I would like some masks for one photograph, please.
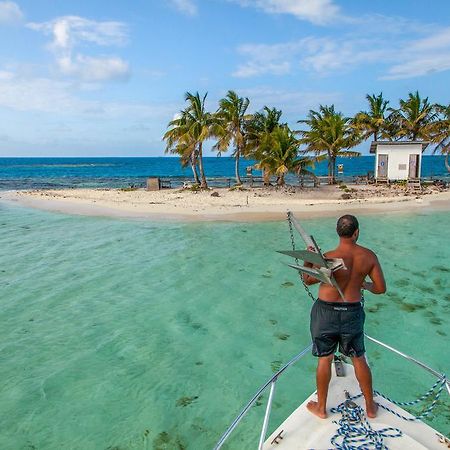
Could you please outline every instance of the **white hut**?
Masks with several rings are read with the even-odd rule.
[[[375,171],[374,176],[377,181],[412,180],[420,179],[421,175],[422,153],[430,142],[418,141],[372,141],[370,148],[370,153],[375,153]]]

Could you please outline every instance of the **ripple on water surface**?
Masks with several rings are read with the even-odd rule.
[[[290,247],[286,223],[238,224],[210,223],[190,224],[116,220],[51,214],[0,205],[0,310],[0,378],[0,449],[209,449],[260,384],[293,355],[308,344],[308,320],[310,304],[294,273],[284,265],[285,259],[274,251]],[[389,290],[385,296],[367,296],[367,332],[419,358],[441,371],[449,371],[448,358],[443,358],[443,342],[448,340],[446,322],[450,304],[447,229],[450,213],[361,217],[361,242],[376,250],[385,269]],[[432,384],[433,379],[368,343],[369,357],[374,373],[376,387],[401,400],[414,398]],[[285,382],[278,385],[271,426],[276,426],[314,387],[314,359],[309,357],[287,374]],[[239,432],[228,448],[248,448],[258,431],[265,403],[261,398]],[[332,218],[305,222],[324,249],[335,245]],[[431,424],[444,432],[448,431],[448,410],[441,404]]]

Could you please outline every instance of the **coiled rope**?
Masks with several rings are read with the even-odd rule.
[[[373,429],[365,416],[362,408],[353,401],[363,396],[362,392],[350,397],[336,407],[330,409],[334,413],[339,412],[343,417],[338,421],[334,421],[339,427],[336,433],[331,439],[331,443],[339,450],[367,449],[372,448],[379,450],[387,449],[384,443],[383,438],[387,437],[394,438],[402,436],[402,432],[398,428],[390,427],[377,430]],[[430,389],[424,394],[415,400],[406,402],[400,402],[390,398],[378,391],[374,390],[374,394],[383,398],[390,402],[400,406],[413,406],[429,398],[434,394],[434,398],[431,404],[418,415],[410,417],[405,416],[378,402],[378,406],[398,417],[406,421],[414,421],[419,420],[427,416],[431,413],[440,397],[443,389],[448,379],[444,376],[438,379]]]
[[[389,437],[394,438],[402,436],[402,431],[397,428],[392,427],[388,427],[378,430],[374,430],[366,418],[363,409],[358,405],[349,399],[332,409],[332,412],[341,412],[342,418],[338,421],[334,421],[339,427],[336,433],[331,439],[331,443],[333,447],[339,450],[370,449],[382,450],[387,449],[383,438]]]

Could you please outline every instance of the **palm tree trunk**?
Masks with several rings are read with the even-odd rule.
[[[199,145],[198,160],[200,173],[201,181],[200,186],[202,189],[206,189],[208,188],[206,179],[203,166],[202,151],[202,142],[200,142]]]
[[[328,154],[328,184],[333,184],[333,171],[332,169],[333,163],[331,154]]]
[[[235,171],[236,183],[237,185],[241,185],[242,183],[241,178],[240,180],[239,169],[240,151],[239,147],[238,145],[236,150],[235,157]]]
[[[270,184],[270,175],[269,171],[267,171],[263,166],[262,170],[263,182],[264,186],[269,186]]]
[[[190,163],[193,173],[195,184],[200,184],[200,182],[196,167],[196,161],[195,154],[195,150],[191,153],[190,158]]]
[[[335,184],[335,171],[336,161],[336,157],[332,156],[329,160],[329,177],[330,183],[328,184]]]

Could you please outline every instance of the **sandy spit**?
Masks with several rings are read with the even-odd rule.
[[[345,192],[337,186],[322,186],[318,188],[254,188],[242,190],[220,188],[197,192],[189,190],[169,189],[159,191],[107,189],[79,189],[16,191],[0,192],[0,201],[19,203],[24,206],[72,214],[138,218],[148,218],[156,220],[207,221],[256,221],[281,220],[285,218],[286,211],[291,210],[302,218],[328,216],[335,216],[345,212],[359,214],[450,210],[450,190],[441,191],[436,188],[428,188],[421,193],[407,191],[404,187],[392,186],[354,185]]]

